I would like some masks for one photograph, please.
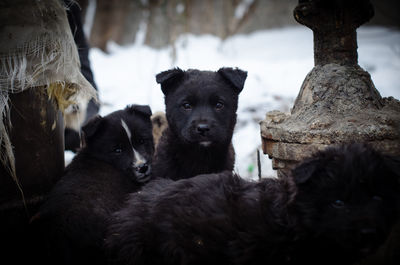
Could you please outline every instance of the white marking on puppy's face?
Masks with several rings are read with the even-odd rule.
[[[130,142],[131,144],[131,132],[125,121],[121,118],[121,122],[122,126],[124,129],[127,135]]]
[[[146,163],[146,159],[138,152],[132,147],[134,154],[135,159],[134,166],[136,167],[138,166]]]
[[[134,166],[138,166],[147,162],[145,158],[138,152],[135,149],[132,144],[132,139],[131,141],[132,133],[125,121],[121,118],[121,124],[127,135],[132,149],[133,151],[135,160],[133,164]]]

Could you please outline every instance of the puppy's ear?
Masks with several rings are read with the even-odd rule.
[[[93,117],[82,127],[82,130],[84,134],[84,142],[87,143],[89,139],[93,137],[99,129],[100,128],[102,123],[103,123],[103,117],[99,116],[101,115],[97,115]]]
[[[135,105],[130,105],[126,107],[126,110],[128,110],[128,113],[137,113],[143,115],[147,117],[149,117],[153,114],[152,113],[150,106],[146,105],[139,105],[133,104]]]
[[[184,74],[184,70],[183,72],[180,68],[176,68],[174,69],[168,70],[160,73],[156,75],[156,82],[161,85],[161,89],[165,96],[175,84],[181,80]]]
[[[385,172],[391,172],[386,174],[394,177],[395,178],[395,183],[397,184],[397,188],[400,189],[400,157],[398,156],[395,157],[395,156],[384,155],[383,157],[384,161],[384,168]]]
[[[245,81],[247,77],[247,71],[244,71],[238,68],[219,68],[218,73],[222,75],[228,82],[232,84],[238,94],[241,92],[244,86]]]
[[[310,161],[306,161],[302,163],[292,170],[292,176],[296,184],[302,184],[308,181],[314,174],[318,169],[316,165],[315,161],[311,160]]]

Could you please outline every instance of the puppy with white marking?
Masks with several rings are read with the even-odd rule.
[[[47,200],[32,220],[32,227],[38,238],[43,238],[44,242],[37,242],[46,248],[42,263],[47,264],[104,264],[104,258],[101,250],[105,231],[110,214],[119,209],[127,194],[138,190],[149,178],[151,171],[151,165],[154,149],[152,133],[151,112],[149,106],[134,105],[112,113],[104,117],[98,116],[90,120],[82,129],[84,136],[84,146],[65,170],[64,175],[51,192]]]

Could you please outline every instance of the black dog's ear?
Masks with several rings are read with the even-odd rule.
[[[302,163],[292,170],[292,174],[293,178],[294,179],[296,184],[302,184],[308,181],[314,174],[317,170],[317,168],[316,164],[314,160],[310,160],[308,161],[302,162]]]
[[[82,127],[82,130],[84,134],[84,139],[87,144],[88,139],[89,139],[95,135],[95,134],[101,126],[103,119],[100,115],[97,115],[93,117]]]
[[[184,71],[179,68],[176,68],[165,71],[164,71],[156,75],[156,82],[161,85],[161,89],[165,96],[167,94],[171,87],[172,86],[176,84],[183,76],[184,75]]]
[[[152,113],[151,109],[149,105],[139,105],[133,104],[135,105],[130,105],[126,107],[126,110],[128,110],[128,113],[134,113],[134,112],[145,116],[148,117],[149,117],[153,114]]]
[[[233,85],[236,90],[237,94],[241,92],[244,86],[245,81],[247,77],[247,71],[244,71],[238,68],[229,68],[225,67],[219,69],[218,72],[220,74],[230,83]]]
[[[383,155],[384,163],[385,172],[389,171],[391,173],[387,173],[387,175],[391,175],[395,177],[395,183],[397,184],[397,188],[400,189],[400,157],[398,156]]]

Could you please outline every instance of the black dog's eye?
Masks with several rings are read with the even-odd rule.
[[[118,154],[122,153],[122,149],[120,148],[115,148],[113,152]]]
[[[343,208],[345,205],[344,201],[340,200],[337,200],[333,202],[332,205],[334,208]]]
[[[215,108],[217,110],[221,110],[224,106],[223,102],[220,102],[220,101],[216,103]]]
[[[182,108],[185,110],[191,110],[192,108],[191,104],[190,104],[186,102],[182,104]]]
[[[373,200],[378,201],[382,201],[383,200],[382,197],[381,197],[377,195],[376,195],[372,197]]]
[[[140,144],[144,144],[145,142],[146,141],[142,138],[140,138],[140,140],[139,138],[137,142]]]

